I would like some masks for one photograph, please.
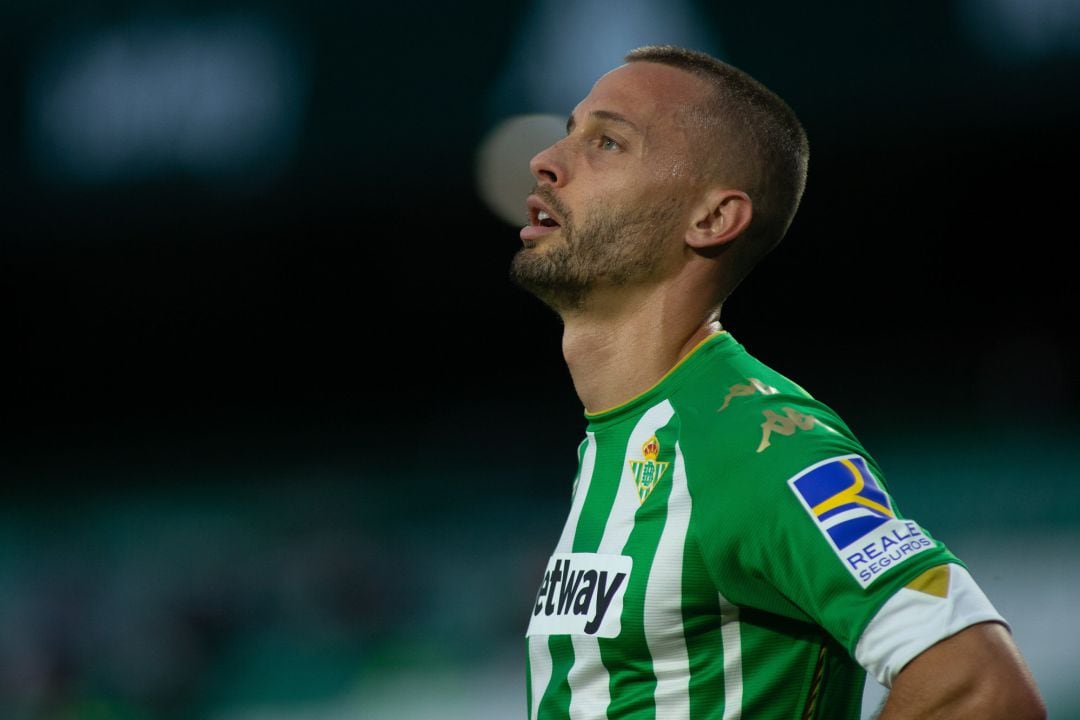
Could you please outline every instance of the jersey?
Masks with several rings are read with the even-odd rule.
[[[976,621],[1002,621],[955,556],[925,529],[900,513],[878,465],[834,411],[750,355],[728,332],[705,339],[654,387],[620,407],[588,415],[568,518],[539,586],[527,631],[529,720],[687,720],[859,718],[866,666],[887,684],[904,663],[935,642]]]

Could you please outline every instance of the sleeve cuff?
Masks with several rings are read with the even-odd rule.
[[[967,571],[961,565],[949,564],[931,569],[895,594],[886,602],[866,627],[855,648],[855,659],[884,686],[889,687],[902,668],[919,654],[938,642],[974,624],[990,621],[1008,625]]]

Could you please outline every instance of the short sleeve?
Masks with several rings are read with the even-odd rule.
[[[894,679],[909,662],[934,644],[976,623],[995,622],[1010,627],[965,568],[954,564],[932,567],[892,595],[864,629],[855,649],[855,658],[878,682],[890,688]]]
[[[868,623],[898,590],[932,567],[960,562],[947,548],[919,524],[901,513],[877,464],[834,413],[813,399],[777,394],[743,403],[712,430],[719,436],[695,438],[693,467],[688,466],[694,505],[694,525],[705,561],[721,593],[732,603],[818,624],[854,655],[857,645]]]

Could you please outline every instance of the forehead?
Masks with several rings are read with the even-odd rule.
[[[695,106],[709,91],[706,81],[686,71],[666,65],[644,61],[636,61],[619,67],[607,73],[596,82],[588,96],[582,100],[574,111],[575,116],[599,110],[618,112],[641,126],[661,124],[666,120],[672,120],[679,112]]]

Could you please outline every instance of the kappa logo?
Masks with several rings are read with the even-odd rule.
[[[527,635],[584,635],[607,638],[617,637],[621,631],[623,599],[632,569],[632,558],[628,556],[587,553],[556,553],[551,558],[537,594]]]
[[[733,399],[737,397],[744,397],[754,395],[756,392],[764,395],[774,395],[780,393],[776,388],[767,385],[755,378],[749,378],[745,384],[740,383],[731,386],[727,395],[722,405],[716,412],[721,412],[727,409]]]
[[[642,505],[660,481],[671,462],[657,460],[660,453],[660,446],[655,434],[642,445],[642,453],[645,460],[629,460],[632,471],[639,501]]]
[[[784,414],[782,415],[772,410],[763,411],[764,420],[761,424],[762,432],[762,437],[756,452],[760,453],[771,446],[771,437],[774,432],[784,436],[791,436],[798,430],[810,430],[817,426],[833,431],[831,428],[812,415],[801,413],[790,407],[784,406],[782,410]]]
[[[813,415],[801,413],[793,408],[784,406],[779,413],[771,409],[762,412],[763,421],[760,426],[762,431],[761,439],[756,452],[761,453],[771,446],[773,432],[785,436],[790,436],[801,430],[805,431],[819,427],[832,432],[836,431]],[[724,412],[735,398],[752,396],[756,394],[768,396],[781,394],[777,388],[767,385],[757,378],[748,378],[746,383],[738,383],[731,386],[718,412]]]
[[[812,466],[789,480],[789,485],[852,576],[865,588],[887,569],[935,545],[916,523],[896,518],[890,499],[873,475],[863,458],[855,454],[830,459]]]

